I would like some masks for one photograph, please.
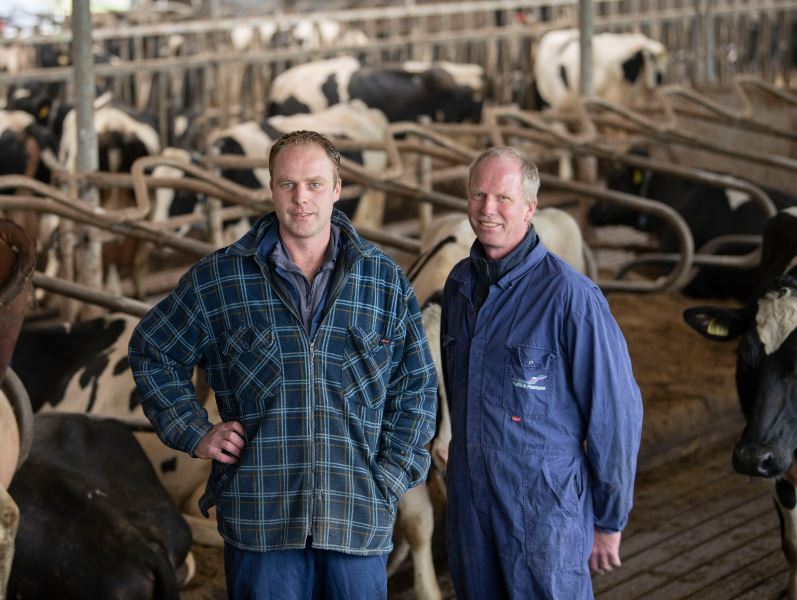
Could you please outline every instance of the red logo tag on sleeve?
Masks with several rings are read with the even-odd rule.
[[[522,421],[521,417],[517,415],[513,415],[512,417],[511,415],[511,420],[516,423],[518,423]]]

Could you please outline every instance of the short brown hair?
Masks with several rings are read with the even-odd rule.
[[[326,154],[332,163],[336,183],[340,178],[340,154],[335,148],[331,141],[325,136],[315,131],[303,130],[297,130],[283,135],[272,144],[269,154],[269,174],[273,178],[273,166],[279,154],[286,148],[290,146],[304,146],[315,145],[321,148]]]

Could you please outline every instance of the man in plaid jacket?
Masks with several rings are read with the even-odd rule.
[[[436,410],[436,379],[414,292],[395,262],[358,236],[348,219],[332,206],[340,196],[339,155],[326,137],[305,130],[283,136],[271,148],[269,166],[275,212],[261,217],[241,240],[200,260],[181,279],[176,289],[144,317],[131,338],[129,357],[145,411],[165,445],[214,462],[200,508],[205,512],[216,504],[219,530],[225,541],[225,565],[229,595],[233,598],[386,598],[385,564],[400,496],[425,479],[430,459],[424,446],[433,436]],[[196,399],[190,376],[196,364],[204,370],[216,396],[221,422],[212,425]]]

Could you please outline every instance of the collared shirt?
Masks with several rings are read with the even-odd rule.
[[[321,315],[328,293],[339,250],[340,229],[335,225],[331,225],[330,238],[325,255],[324,261],[310,283],[303,272],[295,263],[279,235],[272,251],[268,254],[269,239],[265,239],[258,247],[258,252],[262,255],[268,255],[278,275],[290,284],[295,307],[300,313],[304,327],[310,339],[314,338],[318,327]]]

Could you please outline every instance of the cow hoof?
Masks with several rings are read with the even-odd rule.
[[[182,565],[177,570],[175,574],[178,583],[181,588],[185,587],[194,577],[196,573],[196,562],[194,558],[193,553],[189,551]]]

